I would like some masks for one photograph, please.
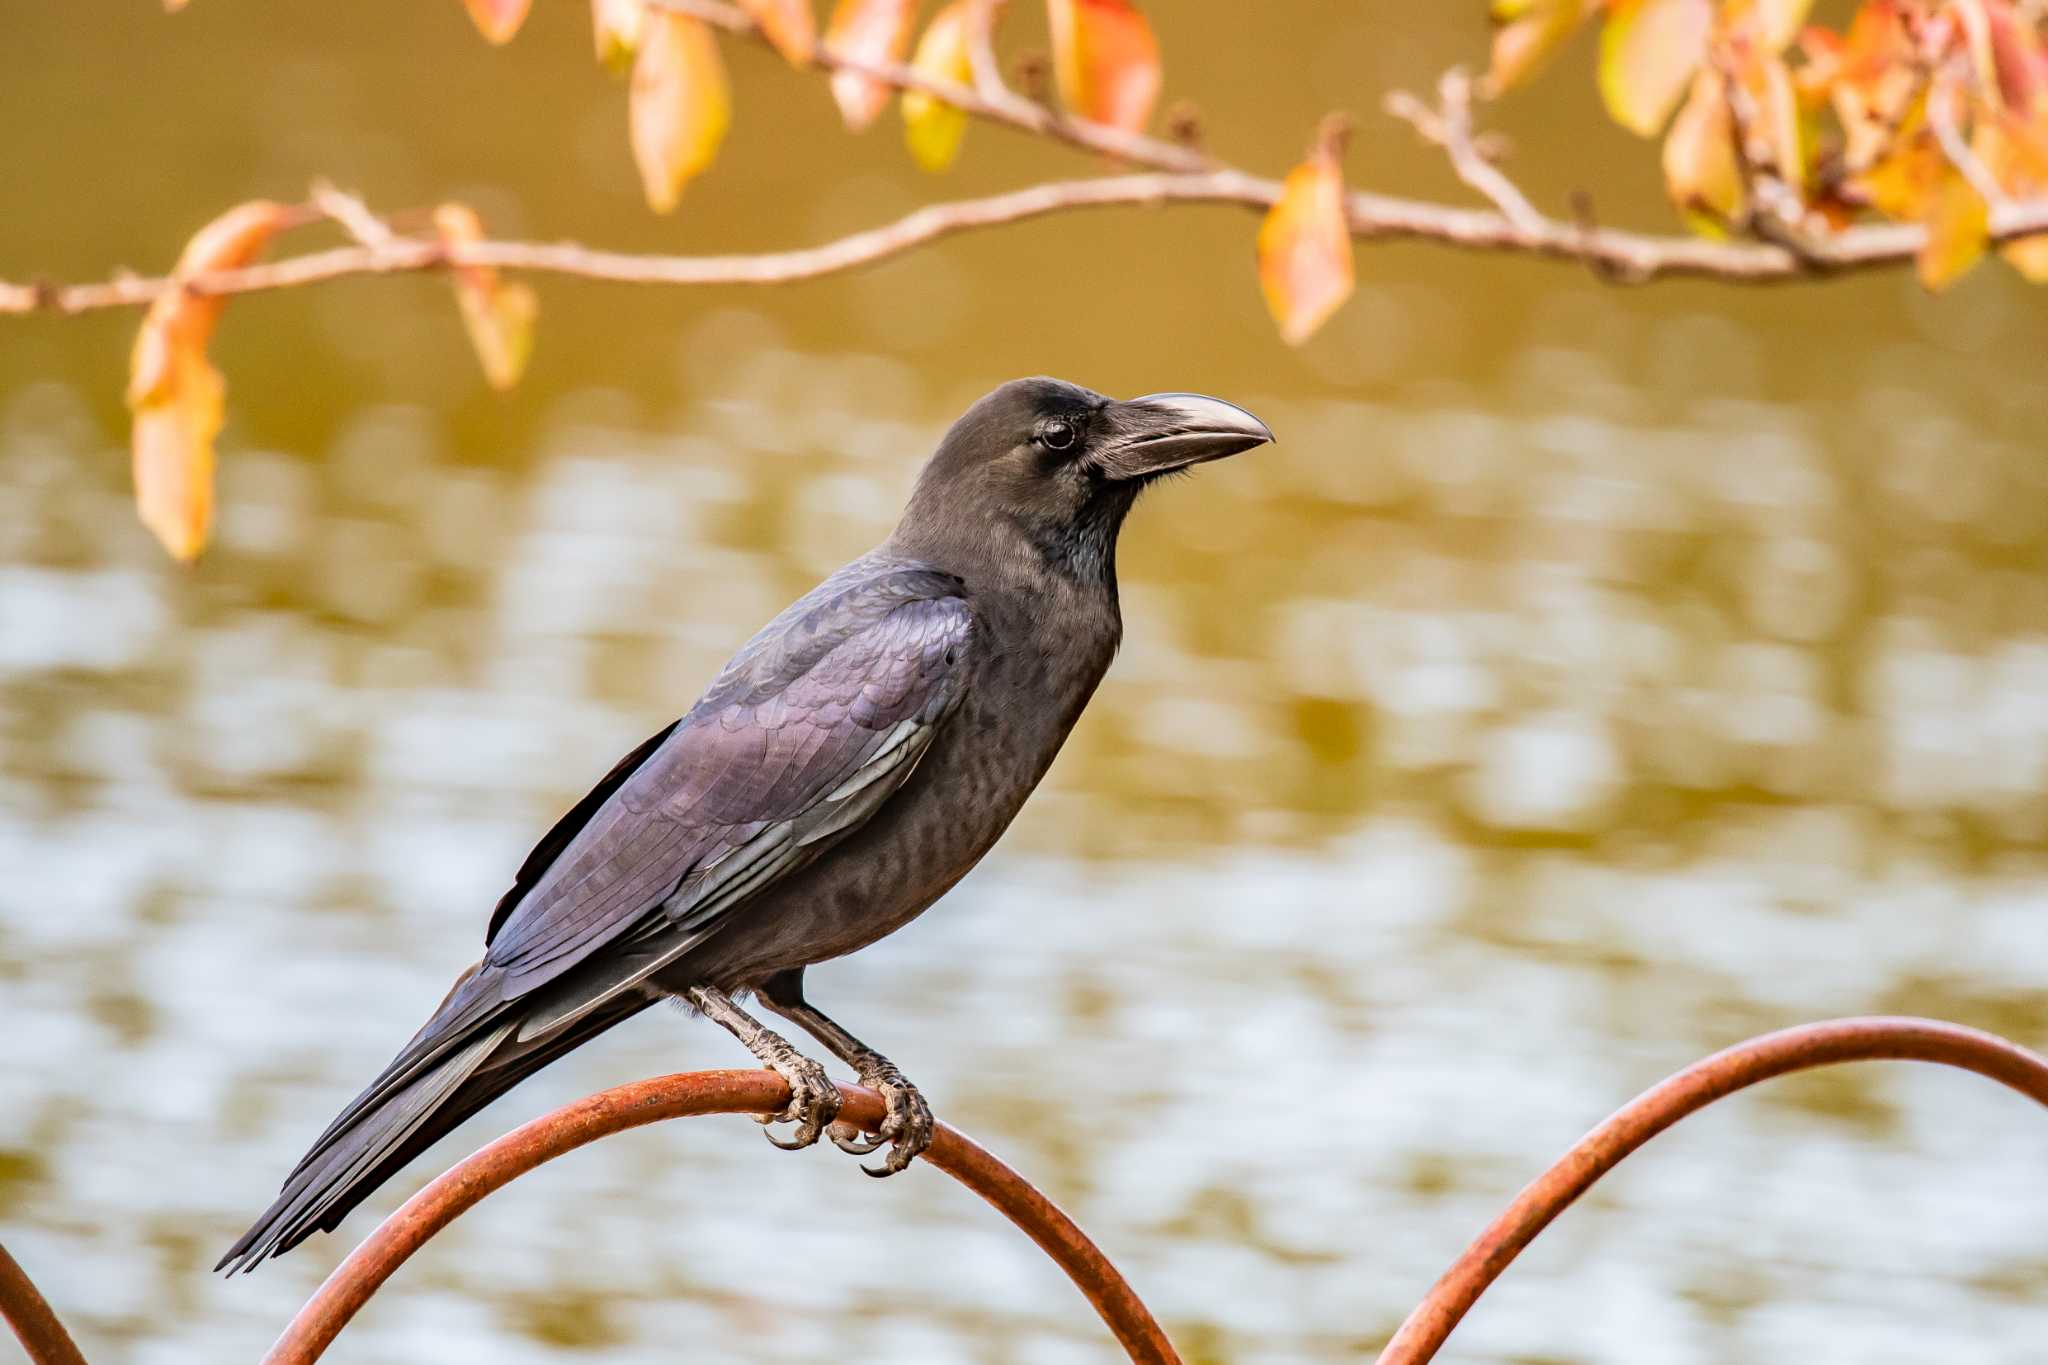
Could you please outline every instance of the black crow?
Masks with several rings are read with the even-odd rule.
[[[482,960],[461,976],[432,1018],[312,1145],[268,1209],[217,1265],[244,1271],[338,1221],[419,1152],[526,1076],[662,998],[676,998],[725,1027],[790,1085],[791,1103],[773,1119],[798,1125],[784,1147],[808,1147],[826,1132],[851,1152],[891,1145],[879,1175],[902,1170],[931,1140],[931,1110],[896,1067],[805,1001],[805,967],[852,952],[900,928],[951,888],[997,841],[1043,775],[1110,664],[1121,635],[1114,548],[1127,511],[1151,480],[1271,441],[1271,432],[1251,414],[1218,399],[1174,392],[1121,401],[1042,377],[1008,383],[979,401],[950,430],[922,472],[900,524],[881,546],[842,568],[772,621],[735,656],[689,713],[633,750],[539,842],[494,910]],[[812,1035],[887,1100],[887,1121],[872,1141],[833,1126],[840,1097],[823,1069],[734,1003],[747,992]]]

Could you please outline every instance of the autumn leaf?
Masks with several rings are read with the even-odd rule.
[[[163,0],[163,7],[166,13],[176,13],[185,8],[189,0]]]
[[[224,381],[207,359],[206,351],[225,301],[176,288],[153,301],[133,345],[127,402],[133,412],[132,439],[133,474],[140,518],[175,559],[190,563],[205,545],[212,521],[214,448],[224,409]],[[249,265],[289,217],[289,209],[270,201],[253,201],[229,210],[196,233],[181,254],[174,273],[178,278]]]
[[[1722,13],[1722,22],[1724,29],[1747,24],[1757,39],[1771,52],[1781,52],[1800,35],[1814,0],[1727,0]]]
[[[813,58],[816,41],[815,21],[809,0],[739,0],[740,6],[754,21],[766,38],[791,65],[801,67],[809,65]]]
[[[1993,112],[2001,113],[2009,109],[2023,114],[2032,111],[2048,82],[2048,64],[2044,62],[2039,34],[2017,16],[2009,0],[1956,0],[1952,8],[1960,20],[1984,100]]]
[[[630,70],[638,47],[645,14],[643,0],[592,0],[594,38],[597,60],[614,71],[622,73]]]
[[[900,100],[908,149],[921,168],[934,173],[948,169],[956,157],[968,122],[965,114],[922,91],[910,90]],[[926,78],[966,84],[972,77],[968,38],[973,0],[956,0],[934,16],[920,40],[911,65],[915,71]]]
[[[1493,37],[1490,68],[1485,82],[1487,94],[1497,96],[1524,84],[1535,76],[1576,32],[1600,0],[1495,0],[1491,12],[1496,28]]]
[[[1836,116],[1844,132],[1843,163],[1853,174],[1872,167],[1890,152],[1899,130],[1909,121],[1909,113],[1921,93],[1922,80],[1917,49],[1899,0],[1865,0],[1840,43],[1830,93]]]
[[[652,9],[645,15],[630,90],[630,140],[648,204],[658,213],[674,209],[687,182],[709,167],[728,129],[731,113],[728,83],[714,34],[701,20],[670,11]]]
[[[1973,137],[1973,150],[1990,175],[2013,199],[2026,200],[2048,196],[2048,107],[2029,119],[2010,112],[1980,120]],[[2000,250],[2003,258],[2031,283],[2048,283],[2048,234],[2039,234],[2006,243]]]
[[[1623,126],[1644,137],[1655,136],[1671,114],[1703,60],[1714,16],[1710,0],[1610,0],[1609,15],[1601,34],[1598,83],[1610,115]]]
[[[452,272],[462,319],[489,384],[500,391],[514,387],[522,374],[532,350],[538,298],[524,283],[504,283],[493,266],[457,265]],[[443,244],[459,246],[483,240],[482,226],[474,211],[463,205],[450,203],[435,208],[433,224]]]
[[[1720,73],[1705,69],[1695,76],[1690,95],[1671,125],[1663,148],[1662,163],[1669,195],[1696,229],[1718,236],[1745,214],[1747,193],[1735,147],[1736,130]]]
[[[1340,165],[1334,148],[1327,143],[1287,175],[1280,196],[1263,220],[1257,243],[1259,277],[1265,300],[1285,342],[1298,346],[1308,339],[1354,291],[1354,262]]]
[[[1075,115],[1130,132],[1142,132],[1157,100],[1162,82],[1162,68],[1157,43],[1147,19],[1131,0],[1048,0],[1056,80],[1063,103]]]
[[[1750,132],[1752,158],[1760,169],[1767,169],[1788,186],[1803,193],[1806,180],[1805,128],[1799,95],[1788,65],[1774,50],[1742,42],[1732,57],[1735,79],[1753,112]]]
[[[908,46],[917,0],[839,0],[829,21],[824,43],[833,54],[869,65],[900,63]],[[869,127],[887,104],[891,91],[888,85],[850,70],[835,70],[829,85],[848,129],[857,132]]]
[[[1964,176],[1952,170],[1942,177],[1925,223],[1927,238],[1916,258],[1920,281],[1931,292],[1940,292],[1970,270],[1987,250],[1989,210],[1983,198]]]
[[[470,17],[485,39],[494,44],[508,43],[525,21],[531,5],[531,0],[464,0]]]

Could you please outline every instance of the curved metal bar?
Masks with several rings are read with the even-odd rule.
[[[4,1316],[24,1348],[31,1365],[85,1365],[84,1358],[46,1300],[4,1246],[0,1246],[0,1316]]]
[[[1740,1043],[1684,1069],[1636,1098],[1598,1126],[1531,1184],[1466,1250],[1413,1311],[1378,1358],[1378,1365],[1421,1365],[1432,1360],[1470,1308],[1527,1245],[1606,1172],[1664,1130],[1707,1105],[1757,1083],[1803,1069],[1861,1060],[1913,1060],[1953,1066],[1993,1079],[2048,1107],[2048,1059],[1994,1035],[1948,1023],[1909,1017],[1863,1017],[1821,1022],[1790,1028]]]
[[[717,1113],[773,1113],[788,1103],[787,1085],[770,1071],[754,1070],[687,1073],[654,1078],[601,1092],[536,1119],[474,1153],[421,1190],[365,1239],[308,1301],[264,1358],[267,1365],[306,1365],[318,1359],[360,1308],[411,1254],[448,1223],[498,1188],[548,1160],[609,1134],[665,1119]],[[941,1122],[924,1159],[960,1181],[1012,1221],[1060,1265],[1093,1306],[1133,1361],[1149,1365],[1180,1365],[1179,1357],[1159,1326],[1125,1279],[1081,1230],[1040,1191],[958,1131]],[[842,1119],[875,1131],[885,1115],[882,1100],[870,1090],[842,1084]]]

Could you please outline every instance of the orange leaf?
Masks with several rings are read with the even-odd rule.
[[[740,0],[740,6],[755,22],[767,39],[791,65],[801,67],[809,65],[813,58],[816,41],[815,19],[808,0]]]
[[[937,173],[949,168],[956,156],[968,122],[964,113],[923,92],[912,90],[902,95],[901,106],[907,146],[916,162],[925,170]],[[912,64],[913,70],[928,78],[964,83],[972,79],[968,40],[973,0],[956,0],[934,16],[920,40]]]
[[[630,69],[639,44],[645,12],[642,0],[592,0],[594,37],[597,60],[617,73]]]
[[[496,268],[485,266],[457,266],[453,273],[458,303],[468,335],[490,385],[504,391],[516,385],[531,354],[538,299],[524,283],[503,283]],[[435,209],[432,220],[442,242],[455,247],[483,239],[481,224],[474,211],[461,204],[443,204]]]
[[[1737,43],[1735,55],[1735,76],[1755,112],[1751,133],[1753,150],[1759,163],[1792,188],[1803,192],[1806,178],[1804,127],[1799,95],[1788,65],[1775,51],[1752,43]]]
[[[899,64],[909,43],[917,0],[839,0],[830,20],[824,41],[834,54],[868,65]],[[848,129],[858,132],[870,126],[886,105],[891,92],[887,85],[853,71],[835,70],[829,84]]]
[[[503,44],[510,41],[525,21],[531,5],[531,0],[464,0],[473,23],[486,39],[493,44]]]
[[[1988,205],[1964,176],[1951,170],[1943,177],[1925,223],[1928,237],[1918,256],[1918,277],[1930,292],[1940,292],[1970,270],[1984,254],[1988,243]]]
[[[1535,76],[1574,34],[1597,5],[1598,0],[1495,0],[1491,13],[1496,27],[1492,43],[1490,68],[1486,80],[1487,93],[1497,95],[1520,86]]]
[[[1674,109],[1703,60],[1714,17],[1710,0],[1610,0],[1609,16],[1602,30],[1598,83],[1610,115],[1624,127],[1644,137],[1656,135]]]
[[[1981,162],[2007,194],[2016,199],[2031,199],[2048,195],[2048,110],[2028,121],[2010,113],[1981,120],[1974,131],[1973,147]],[[2048,283],[2048,234],[2041,234],[2006,243],[2000,253],[2030,283]]]
[[[1285,342],[1297,346],[1309,338],[1350,295],[1354,287],[1354,266],[1341,171],[1335,155],[1324,149],[1288,173],[1279,198],[1262,222],[1257,245],[1260,281],[1267,305]]]
[[[1814,0],[1750,0],[1755,15],[1759,37],[1772,52],[1781,51],[1799,37]]]
[[[176,13],[185,8],[189,0],[163,0],[163,8],[168,13]]]
[[[127,401],[134,414],[131,441],[136,496],[141,519],[175,558],[189,563],[205,545],[212,517],[213,442],[221,424],[225,385],[205,354],[225,301],[176,289],[155,299],[134,341]],[[182,251],[174,274],[180,277],[249,265],[286,220],[290,211],[275,202],[255,201],[235,207],[200,229]]]
[[[1048,0],[1056,78],[1063,103],[1077,116],[1132,132],[1143,131],[1157,100],[1162,82],[1162,68],[1157,43],[1148,21],[1131,0]]]
[[[1886,157],[1920,90],[1919,55],[1899,0],[1866,0],[1840,45],[1839,62],[1832,85],[1832,101],[1845,138],[1843,160],[1849,171],[1860,172]]]
[[[1671,126],[1663,148],[1662,163],[1668,190],[1674,202],[1699,229],[1720,231],[1743,217],[1747,195],[1735,146],[1736,130],[1721,77],[1716,71],[1704,70],[1695,76],[1691,92]]]
[[[728,83],[714,34],[702,21],[669,10],[651,10],[645,15],[630,90],[630,140],[648,204],[659,213],[674,209],[687,182],[709,167],[729,127],[731,113]]]

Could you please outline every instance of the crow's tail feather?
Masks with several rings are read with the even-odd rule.
[[[442,1054],[426,1066],[407,1066],[413,1074],[396,1086],[381,1078],[339,1117],[286,1181],[278,1198],[215,1266],[231,1274],[252,1269],[265,1258],[285,1253],[316,1231],[331,1231],[359,1203],[426,1148],[528,1076],[575,1047],[647,1007],[652,998],[635,993],[579,1018],[562,1031],[521,1044],[515,1040],[524,1012],[504,1013],[485,1022],[470,1041],[437,1050]],[[402,1053],[392,1072],[407,1060]]]

